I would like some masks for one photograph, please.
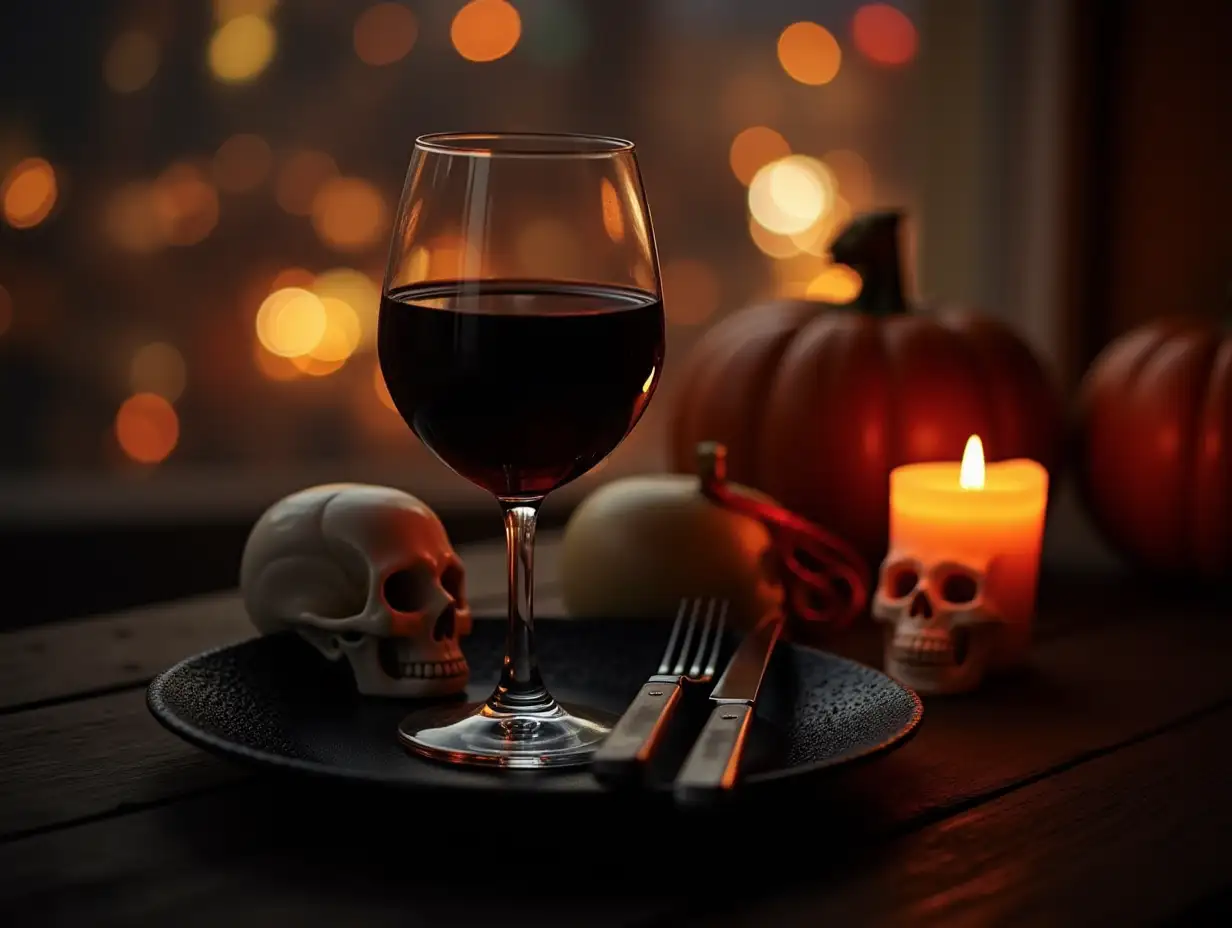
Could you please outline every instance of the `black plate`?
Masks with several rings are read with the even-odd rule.
[[[554,793],[600,792],[602,788],[583,768],[550,772],[515,772],[453,767],[409,756],[395,739],[396,726],[404,715],[425,703],[358,697],[345,662],[330,664],[294,634],[285,633],[228,646],[187,659],[158,676],[148,689],[148,704],[156,719],[172,732],[205,749],[244,762],[347,780],[418,788],[524,790]],[[755,745],[750,749],[743,787],[750,791],[848,763],[900,745],[917,727],[923,711],[917,696],[875,669],[814,649],[783,642],[777,649],[758,704]],[[546,619],[535,622],[540,659],[548,684],[559,699],[618,712],[627,705],[657,663],[669,630],[665,623],[651,621]],[[485,698],[497,676],[504,636],[504,620],[479,619],[463,645],[473,672],[467,699]],[[684,717],[704,716],[704,698]]]

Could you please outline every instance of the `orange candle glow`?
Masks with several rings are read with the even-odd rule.
[[[931,649],[943,652],[936,657],[962,661],[953,630],[959,627],[996,629],[996,643],[984,664],[990,669],[1017,662],[1026,650],[1034,610],[1048,486],[1048,472],[1037,462],[1021,459],[985,464],[981,440],[973,435],[969,440],[961,462],[914,463],[896,468],[890,474],[890,554],[883,565],[878,597],[886,618],[899,616],[897,631],[906,657]],[[979,681],[973,677],[962,684],[967,689]]]

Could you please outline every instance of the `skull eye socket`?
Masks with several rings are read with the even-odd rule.
[[[462,589],[464,573],[461,565],[450,563],[444,569],[440,578],[440,584],[448,595],[459,605],[463,602]]]
[[[979,590],[979,584],[977,578],[965,572],[953,571],[944,576],[939,587],[939,592],[943,600],[954,605],[961,605],[970,603],[977,597]]]
[[[422,600],[422,577],[414,571],[408,569],[391,573],[383,583],[383,593],[386,603],[391,609],[401,612],[412,612],[417,610]]]
[[[901,599],[911,594],[917,587],[919,580],[919,574],[913,565],[905,564],[892,568],[886,580],[886,589],[892,598]]]
[[[344,643],[353,645],[361,642],[364,637],[363,633],[355,631],[347,631],[342,633],[338,636]]]

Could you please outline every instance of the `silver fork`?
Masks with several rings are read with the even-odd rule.
[[[708,683],[713,678],[722,644],[729,605],[727,600],[698,598],[687,598],[682,600],[657,672],[648,679],[593,757],[591,770],[601,780],[616,780],[644,770],[662,740],[685,685]]]

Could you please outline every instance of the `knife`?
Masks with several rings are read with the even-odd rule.
[[[734,787],[738,779],[741,758],[754,713],[754,707],[767,666],[783,628],[783,616],[777,613],[763,622],[743,639],[709,697],[713,706],[707,721],[674,781],[674,796],[683,803],[705,802]]]

